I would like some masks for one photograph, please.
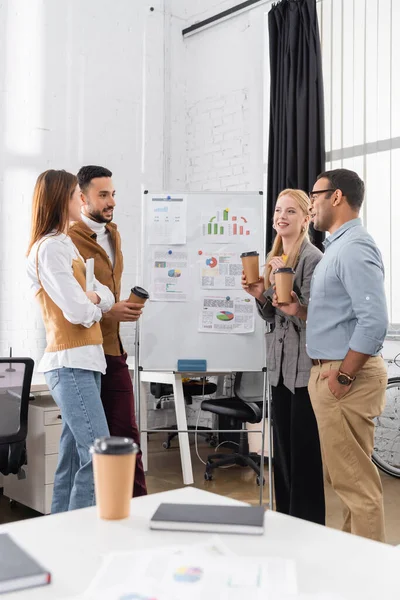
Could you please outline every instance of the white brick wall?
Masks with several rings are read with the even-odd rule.
[[[181,98],[173,99],[171,111],[176,128],[184,126],[185,135],[185,161],[180,163],[181,172],[176,166],[181,159],[183,149],[174,144],[171,149],[171,187],[196,191],[229,191],[260,190],[264,189],[263,144],[263,94],[264,14],[266,5],[253,9],[184,39],[181,66],[186,84],[185,100],[182,107]],[[236,3],[225,0],[208,0],[204,2],[172,0],[171,10],[186,19],[181,28],[226,9]],[[170,43],[183,44],[173,38]]]
[[[187,109],[186,127],[187,169],[187,180],[192,191],[199,190],[243,190],[248,189],[250,184],[249,153],[249,113],[248,90],[242,89],[226,95],[209,98],[195,103]]]

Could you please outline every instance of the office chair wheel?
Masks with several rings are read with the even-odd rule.
[[[212,436],[208,441],[210,447],[216,448],[217,444],[218,441],[215,436]]]
[[[256,481],[257,485],[260,486],[261,484],[261,477],[259,476],[257,476]],[[265,478],[263,478],[263,487],[265,484]]]
[[[162,443],[163,450],[164,449],[166,450],[169,449],[171,445],[169,441],[166,441]]]
[[[206,471],[204,474],[204,479],[207,481],[211,481],[213,478],[212,474]]]

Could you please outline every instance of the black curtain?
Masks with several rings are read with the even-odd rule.
[[[273,6],[268,15],[270,60],[270,120],[267,195],[267,248],[270,249],[273,238],[272,219],[277,196],[285,188],[298,188],[307,192],[311,190],[318,174],[324,170],[325,158],[323,94],[321,51],[316,9],[316,0],[283,0]],[[314,243],[321,248],[324,234],[314,231],[311,227],[310,233]]]

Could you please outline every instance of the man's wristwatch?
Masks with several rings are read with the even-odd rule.
[[[340,371],[339,372],[337,378],[338,383],[342,384],[340,385],[348,386],[352,384],[356,378],[355,376],[353,377],[352,377],[347,374]]]

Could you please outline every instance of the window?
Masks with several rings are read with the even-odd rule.
[[[325,99],[326,155],[326,169],[347,168],[354,170],[364,179],[366,186],[366,197],[362,215],[363,223],[374,238],[383,255],[386,273],[386,287],[389,315],[393,330],[400,331],[400,223],[400,79],[398,75],[400,66],[400,0],[318,0],[318,13],[321,36]]]

